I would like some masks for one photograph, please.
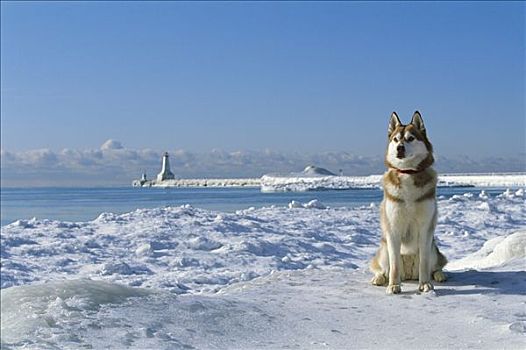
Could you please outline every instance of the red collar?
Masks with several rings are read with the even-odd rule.
[[[408,169],[403,169],[393,168],[397,173],[406,174],[415,174],[425,171],[423,170],[427,170],[425,168],[420,170]]]

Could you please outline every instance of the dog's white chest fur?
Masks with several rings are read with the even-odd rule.
[[[400,174],[398,177],[400,181],[399,186],[387,183],[384,184],[386,191],[398,200],[394,200],[384,199],[385,216],[391,229],[391,234],[399,236],[401,243],[401,254],[418,254],[418,242],[420,234],[429,235],[428,231],[436,214],[436,202],[434,198],[420,200],[425,194],[434,189],[435,183],[433,181],[423,186],[417,187],[414,183],[412,176],[407,174]]]

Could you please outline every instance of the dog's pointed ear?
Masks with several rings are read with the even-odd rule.
[[[411,123],[413,125],[421,132],[425,135],[426,131],[423,120],[421,114],[417,111],[416,110],[412,118]]]
[[[399,118],[396,112],[393,112],[390,119],[388,130],[388,137],[392,136],[391,135],[398,126],[401,125],[400,119]]]

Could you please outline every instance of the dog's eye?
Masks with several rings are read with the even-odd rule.
[[[394,140],[396,142],[400,141],[399,140],[398,137],[394,137],[393,141]]]
[[[409,136],[407,139],[408,142],[410,142],[414,141],[415,138],[413,136]]]

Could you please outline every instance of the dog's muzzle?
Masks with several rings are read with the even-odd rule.
[[[397,149],[397,158],[401,159],[405,158],[405,147],[402,145],[398,145],[396,151]]]

